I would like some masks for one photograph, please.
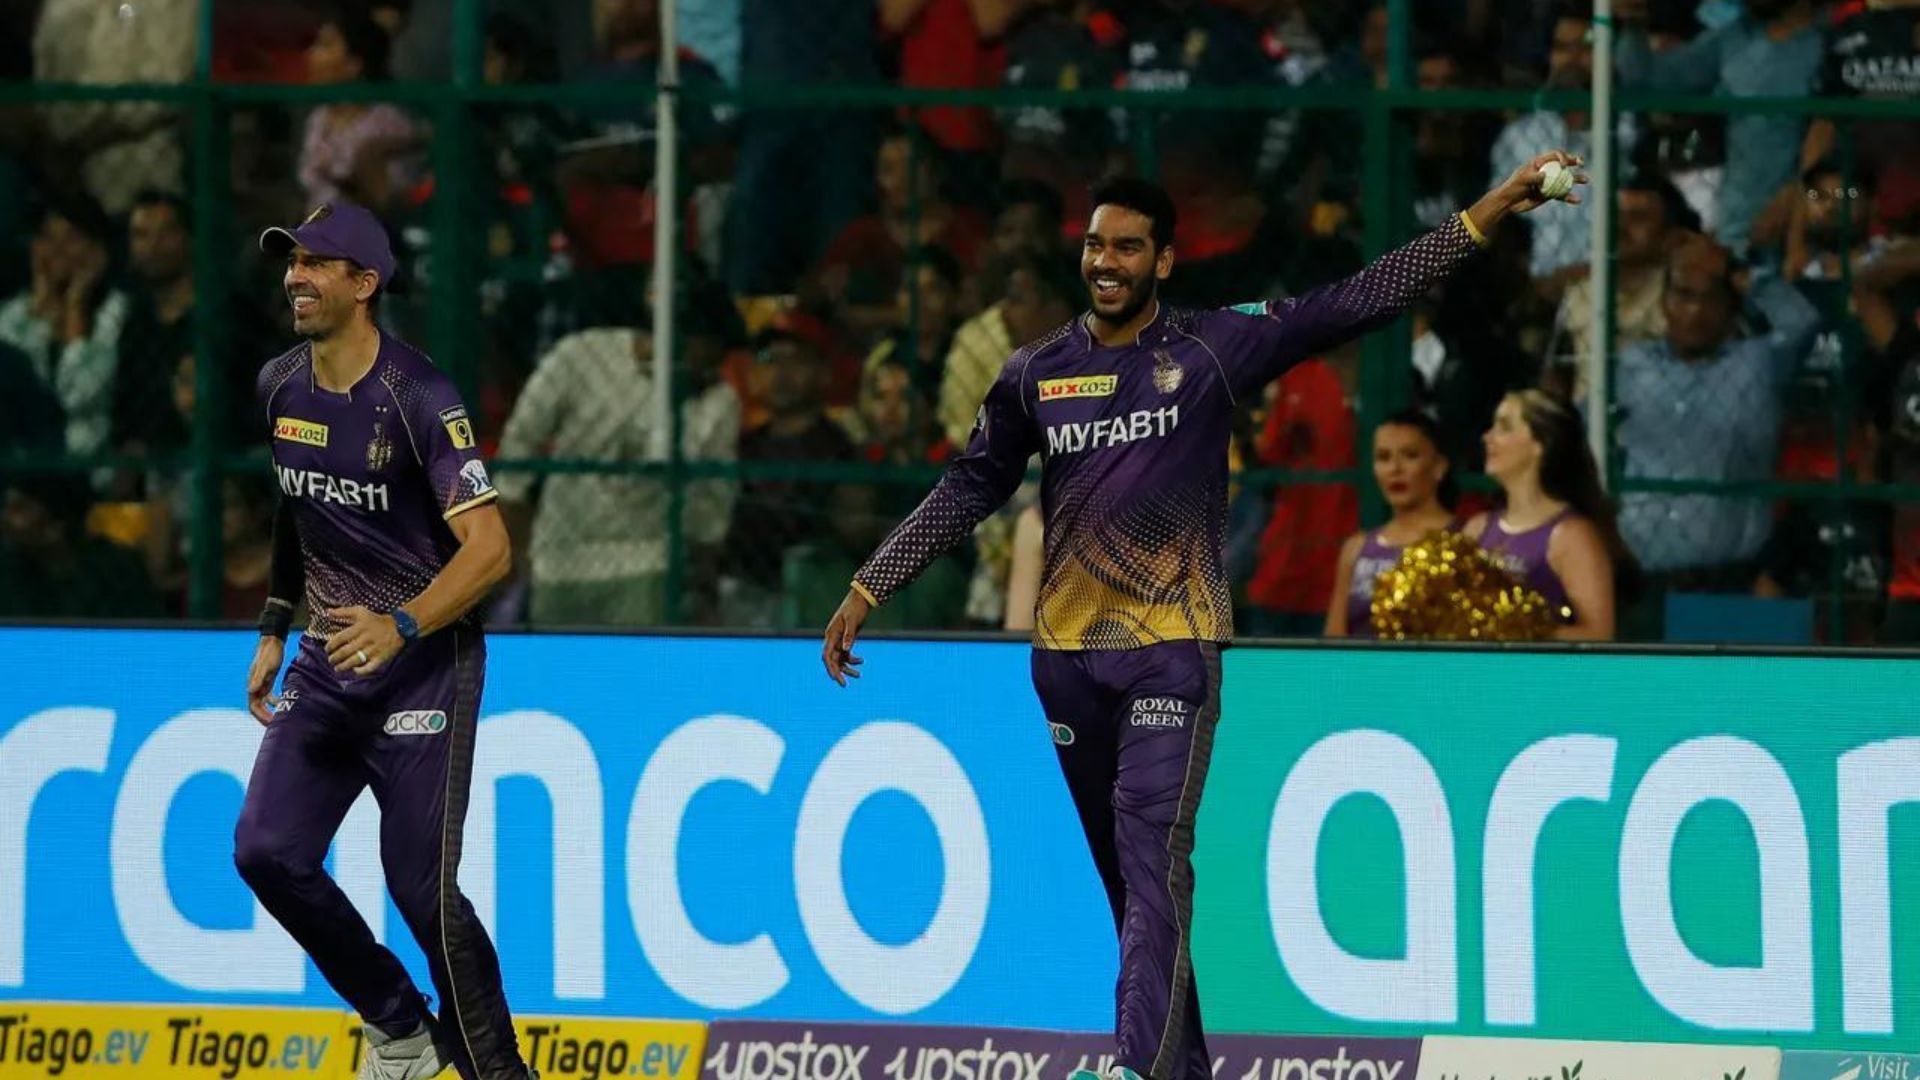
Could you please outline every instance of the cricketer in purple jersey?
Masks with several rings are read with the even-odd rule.
[[[311,621],[300,648],[325,653],[325,642],[336,626],[328,612],[357,605],[386,612],[421,594],[457,548],[448,520],[496,498],[463,403],[448,377],[412,346],[383,334],[373,370],[344,395],[315,386],[310,344],[304,343],[263,367],[257,387],[271,430],[273,465],[282,497],[291,508],[300,542]],[[477,610],[461,615],[454,625],[476,630]]]
[[[849,594],[827,629],[823,660],[834,679],[860,674],[851,647],[866,613],[898,592],[1011,496],[1034,454],[1041,455],[1045,553],[1036,613],[1031,673],[1120,938],[1120,972],[1116,992],[1117,1062],[1111,1080],[1211,1080],[1189,950],[1194,826],[1219,713],[1220,646],[1232,638],[1231,597],[1224,569],[1230,422],[1233,410],[1295,364],[1392,320],[1486,245],[1481,227],[1542,204],[1539,169],[1548,161],[1578,162],[1558,152],[1536,158],[1469,210],[1344,280],[1291,299],[1216,311],[1173,310],[1158,303],[1157,284],[1173,270],[1174,207],[1162,190],[1127,178],[1097,190],[1081,264],[1093,310],[1014,354],[988,392],[969,443],[929,495],[856,572]]]
[[[264,366],[256,388],[281,494],[269,601],[248,688],[250,708],[266,727],[235,831],[235,866],[269,912],[285,927],[366,1025],[360,1077],[422,1080],[453,1066],[465,1080],[523,1080],[532,1074],[520,1057],[493,944],[456,882],[486,654],[474,606],[510,565],[505,528],[463,404],[448,378],[417,350],[377,329],[369,305],[395,269],[386,232],[366,210],[344,203],[322,207],[294,230],[268,230],[262,249],[287,256],[286,290],[303,343]],[[322,860],[349,807],[370,787],[381,808],[381,853],[389,892],[426,958],[442,1008],[436,1016],[394,954],[380,943],[325,869]],[[311,620],[277,698],[268,693],[279,668],[293,607],[303,592]]]

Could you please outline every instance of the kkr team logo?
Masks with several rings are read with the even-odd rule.
[[[408,710],[389,715],[383,726],[384,733],[397,736],[408,735],[436,735],[447,727],[447,714],[440,710]]]
[[[366,463],[369,471],[377,472],[382,470],[390,463],[393,453],[392,443],[385,436],[382,422],[375,421],[372,438],[366,447]]]
[[[1152,373],[1153,385],[1163,394],[1170,394],[1178,389],[1184,379],[1184,370],[1166,349],[1154,349],[1155,363]]]

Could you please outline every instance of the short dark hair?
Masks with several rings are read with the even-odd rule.
[[[356,6],[339,5],[329,12],[322,25],[333,25],[342,38],[348,51],[361,63],[361,81],[383,81],[388,78],[391,41],[384,27],[372,19],[368,12]]]
[[[1064,220],[1065,211],[1063,198],[1058,190],[1043,181],[1030,178],[1017,178],[1008,181],[1002,186],[998,202],[1000,211],[1019,205],[1033,205],[1039,208],[1048,221],[1058,224]]]
[[[70,475],[57,473],[17,475],[10,477],[0,476],[0,503],[4,503],[9,487],[38,505],[67,531],[76,534],[82,531],[94,500],[90,486],[85,483],[73,483]]]
[[[902,277],[902,287],[913,280],[913,276],[920,267],[932,268],[950,287],[957,288],[962,284],[964,273],[956,257],[945,247],[937,244],[928,244],[913,250],[903,264]]]
[[[1808,166],[1800,175],[1800,183],[1807,188],[1816,188],[1820,186],[1817,181],[1821,176],[1834,175],[1840,176],[1849,186],[1861,189],[1867,194],[1878,190],[1880,176],[1874,162],[1854,161],[1851,173],[1839,151],[1835,149]]]
[[[1428,31],[1417,36],[1414,43],[1415,63],[1431,59],[1446,59],[1462,70],[1468,67],[1465,58],[1472,52],[1458,38],[1451,34],[1437,31]]]
[[[787,341],[798,347],[800,358],[811,364],[825,365],[826,359],[815,342],[805,335],[794,330],[777,326],[763,329],[754,336],[751,343],[755,363],[767,362],[767,352],[773,345]]]
[[[1024,270],[1032,274],[1042,291],[1072,308],[1076,306],[1084,294],[1084,284],[1075,269],[1062,260],[1031,252],[1021,251],[1008,256],[1003,264],[1003,280],[1009,280],[1014,273]]]
[[[1653,194],[1660,200],[1667,225],[1695,232],[1703,231],[1699,216],[1679,190],[1666,175],[1649,170],[1622,179],[1618,191]]]
[[[727,349],[737,348],[747,342],[745,326],[731,294],[723,283],[709,279],[690,283],[686,289],[682,331],[689,336],[716,338]]]
[[[163,206],[171,209],[179,225],[183,230],[191,232],[192,226],[191,203],[178,193],[150,187],[140,190],[135,196],[132,204],[134,209]]]
[[[520,66],[519,79],[524,82],[539,83],[557,81],[558,65],[554,49],[545,36],[509,13],[496,13],[488,17],[485,26],[485,40],[501,52],[509,62]]]
[[[1729,303],[1734,304],[1737,312],[1739,298],[1734,283],[1734,276],[1740,267],[1731,251],[1711,236],[1700,234],[1693,237],[1684,238],[1669,247],[1663,267],[1662,276],[1663,286],[1670,286],[1676,262],[1687,256],[1690,248],[1696,245],[1710,252],[1716,251],[1725,256],[1723,269],[1715,275],[1715,284]]]
[[[944,177],[946,165],[943,149],[917,125],[905,123],[893,123],[882,133],[881,143],[897,140],[905,141],[909,146],[909,159],[917,166],[931,167],[936,177]]]
[[[80,190],[68,190],[49,197],[42,207],[37,224],[43,227],[47,221],[56,218],[64,220],[94,240],[111,249],[116,238],[116,228],[113,220],[102,207],[100,203],[89,194]]]
[[[1553,9],[1554,22],[1576,21],[1591,23],[1595,13],[1593,0],[1558,0]]]
[[[1149,218],[1151,225],[1151,237],[1157,250],[1172,246],[1177,220],[1174,204],[1165,190],[1155,183],[1136,176],[1122,175],[1105,180],[1093,189],[1091,203],[1094,208],[1106,205],[1120,206]]]

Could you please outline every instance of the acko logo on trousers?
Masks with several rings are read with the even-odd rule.
[[[382,728],[385,733],[391,735],[434,735],[444,730],[447,725],[446,712],[438,710],[410,710],[390,714]]]

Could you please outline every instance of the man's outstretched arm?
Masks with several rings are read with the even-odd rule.
[[[1040,445],[1024,383],[1029,353],[1022,352],[1009,361],[987,394],[965,452],[952,462],[929,495],[880,544],[855,574],[848,594],[826,628],[822,659],[830,676],[843,685],[847,676],[858,677],[859,659],[850,652],[867,614],[916,579],[932,562],[969,536],[977,525],[1005,504],[1023,480],[1028,460]]]
[[[1347,278],[1288,299],[1245,305],[1234,310],[1253,317],[1228,326],[1221,357],[1236,397],[1256,390],[1304,359],[1321,354],[1357,336],[1386,325],[1425,295],[1433,286],[1453,275],[1486,245],[1494,230],[1511,214],[1527,212],[1550,201],[1540,194],[1541,169],[1551,161],[1577,170],[1582,159],[1563,151],[1550,151],[1532,158],[1469,208],[1435,229],[1388,253]],[[1580,202],[1577,189],[1565,201]]]

